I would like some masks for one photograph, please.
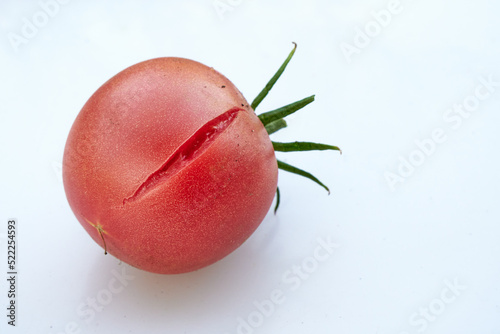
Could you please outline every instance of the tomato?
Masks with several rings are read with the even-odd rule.
[[[168,57],[145,61],[132,66],[119,73],[104,84],[90,97],[78,115],[68,135],[63,158],[63,176],[65,191],[71,208],[80,223],[90,236],[109,253],[132,266],[155,273],[172,274],[188,272],[210,265],[231,253],[253,233],[268,212],[277,188],[278,167],[272,143],[262,123],[238,89],[225,77],[212,68],[188,59]]]

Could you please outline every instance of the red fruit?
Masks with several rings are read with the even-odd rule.
[[[65,190],[70,205],[78,220],[95,241],[116,257],[138,268],[157,273],[169,274],[193,271],[218,261],[236,249],[254,232],[268,211],[276,191],[278,169],[273,147],[265,128],[243,96],[229,80],[213,69],[194,61],[180,58],[158,58],[134,65],[116,75],[97,90],[84,106],[71,128],[64,152],[63,175]]]

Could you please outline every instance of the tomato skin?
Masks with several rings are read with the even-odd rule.
[[[99,245],[104,246],[103,237],[108,252],[135,267],[156,273],[169,274],[188,272],[202,268],[223,258],[240,246],[255,230],[268,212],[276,191],[278,170],[273,148],[266,130],[244,97],[228,79],[213,69],[194,61],[181,58],[156,58],[132,66],[117,74],[97,90],[82,108],[69,133],[63,158],[63,180],[68,201],[75,215],[84,228]],[[223,130],[217,130],[214,139],[200,149],[200,153],[169,175],[162,177],[158,171],[181,146],[210,121],[232,110],[234,115]],[[137,191],[156,171],[160,180],[146,188],[145,192],[137,195]]]

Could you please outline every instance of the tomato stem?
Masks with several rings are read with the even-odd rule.
[[[277,187],[276,192],[276,204],[274,210],[274,214],[276,215],[278,208],[280,204],[280,194],[279,187]]]
[[[279,78],[284,71],[294,54],[297,47],[297,45],[295,42],[291,42],[295,45],[284,62],[275,74],[269,81],[264,88],[257,96],[250,105],[254,111],[257,107],[267,95]]]
[[[287,126],[284,118],[303,108],[315,100],[315,95],[313,95],[289,104],[277,109],[262,113],[258,116],[260,120],[265,127],[269,135]],[[275,151],[286,152],[302,151],[321,150],[334,150],[338,151],[342,154],[340,148],[336,146],[311,142],[297,142],[299,141],[285,143],[272,141],[273,147]],[[251,107],[255,110],[269,92],[284,71],[294,54],[298,44],[294,43],[294,47],[284,62],[275,74],[269,81],[264,88],[252,102]],[[282,170],[308,178],[321,186],[330,193],[329,188],[313,175],[308,172],[278,160],[277,159],[278,168]],[[280,192],[277,186],[276,193],[276,205],[274,209],[275,215],[280,203]]]
[[[272,141],[273,146],[275,151],[288,152],[300,151],[323,150],[336,150],[342,153],[341,149],[339,147],[325,144],[310,142],[298,142],[298,141],[286,143]]]
[[[279,160],[277,160],[278,166],[278,168],[286,171],[306,177],[315,182],[321,186],[328,191],[328,195],[330,192],[329,188],[325,185],[318,179],[310,173],[300,169],[296,167],[283,162]]]
[[[300,100],[289,104],[274,110],[260,114],[258,116],[262,123],[266,125],[274,121],[285,117],[294,113],[299,110],[303,108],[307,105],[313,102],[315,98],[315,95],[313,95]]]
[[[286,121],[283,119],[278,119],[265,125],[266,130],[269,135],[276,132],[281,129],[286,127],[287,125]]]

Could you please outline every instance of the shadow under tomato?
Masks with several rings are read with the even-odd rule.
[[[268,283],[262,269],[270,266],[265,261],[276,262],[263,251],[273,240],[279,228],[278,221],[270,213],[254,234],[241,246],[227,257],[212,265],[194,272],[174,275],[153,274],[130,266],[109,255],[104,261],[102,256],[97,257],[93,273],[89,273],[88,282],[89,295],[95,295],[104,289],[108,289],[111,279],[117,286],[116,273],[123,273],[129,278],[122,290],[112,296],[112,301],[103,307],[102,311],[96,313],[95,318],[104,323],[109,319],[123,319],[123,327],[127,323],[132,326],[138,322],[148,324],[148,330],[156,327],[163,330],[184,329],[199,330],[199,326],[220,327],[220,332],[235,326],[237,317],[246,315],[241,313],[251,307],[253,301],[268,293],[275,282]],[[93,327],[92,322],[88,322],[88,326]]]

